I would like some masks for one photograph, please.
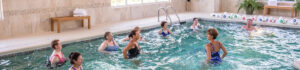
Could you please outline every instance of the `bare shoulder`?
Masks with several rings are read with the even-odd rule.
[[[103,44],[107,43],[105,39],[102,43]]]
[[[134,43],[133,42],[129,42],[126,48],[131,48],[132,47]]]
[[[217,41],[219,45],[221,48],[224,47],[225,47],[222,42]]]
[[[99,47],[102,47],[106,45],[106,43],[105,45],[106,41],[103,41]]]
[[[217,41],[218,44],[223,45],[223,43],[219,41]]]
[[[205,47],[206,48],[210,47],[211,45],[210,44],[206,44]]]

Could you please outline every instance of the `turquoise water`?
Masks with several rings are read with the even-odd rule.
[[[152,54],[143,54],[134,60],[139,60],[138,63],[133,62],[133,60],[124,60],[122,55],[121,50],[112,54],[102,54],[97,52],[97,48],[104,40],[103,38],[99,38],[91,40],[84,41],[67,44],[63,45],[62,53],[67,57],[70,52],[75,51],[82,53],[84,58],[83,67],[86,70],[102,70],[137,69],[141,69],[168,70],[170,69],[175,70],[203,70],[202,63],[206,58],[205,49],[204,45],[209,42],[206,38],[206,30],[209,28],[214,27],[219,30],[219,35],[217,39],[218,41],[222,42],[228,51],[228,54],[225,58],[220,66],[210,67],[205,69],[214,70],[276,70],[280,69],[287,70],[291,70],[295,69],[292,65],[293,61],[300,57],[300,47],[299,43],[300,33],[299,29],[278,28],[272,27],[262,27],[267,34],[258,33],[254,33],[253,37],[249,37],[249,34],[240,28],[245,24],[237,23],[224,22],[210,21],[198,21],[202,25],[202,29],[198,33],[194,33],[189,30],[189,26],[191,25],[191,22],[180,26],[174,25],[170,26],[174,34],[170,36],[166,39],[156,34],[160,28],[156,28],[144,31],[140,34],[146,38],[147,42],[140,42],[140,47],[141,45],[143,51],[151,53]],[[33,52],[28,54],[5,58],[0,59],[0,70],[43,70],[47,69],[45,66],[45,62],[49,56],[52,52],[52,48],[47,50],[42,50]],[[122,49],[126,46],[128,42],[123,42],[120,40],[128,36],[126,34],[119,35],[114,35],[116,40]],[[67,70],[70,66],[69,60],[65,65],[55,69],[60,70]]]

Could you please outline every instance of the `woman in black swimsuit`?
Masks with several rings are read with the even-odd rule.
[[[125,48],[123,51],[124,60],[125,59],[129,59],[137,57],[140,53],[140,46],[138,45],[138,41],[140,37],[139,33],[140,35],[139,31],[135,30],[131,31],[131,32],[129,36],[130,37],[132,38],[129,43]]]

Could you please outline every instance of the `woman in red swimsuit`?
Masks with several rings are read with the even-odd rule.
[[[61,52],[62,46],[59,40],[53,40],[51,46],[54,50],[51,56],[50,57],[49,62],[50,60],[51,66],[51,67],[55,66],[54,67],[63,65],[66,61],[66,58],[65,58],[63,53]]]

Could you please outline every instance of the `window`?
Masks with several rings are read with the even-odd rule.
[[[142,0],[127,0],[127,4],[138,4],[142,3]]]
[[[0,0],[0,20],[3,20],[4,19],[3,8],[2,2],[3,4],[2,0]]]
[[[143,3],[151,3],[156,2],[156,0],[143,0]]]
[[[140,4],[149,3],[162,2],[168,2],[172,0],[111,0],[111,6],[120,6],[129,5]]]
[[[111,0],[111,4],[112,6],[116,6],[125,5],[126,3],[126,1],[124,0]]]

